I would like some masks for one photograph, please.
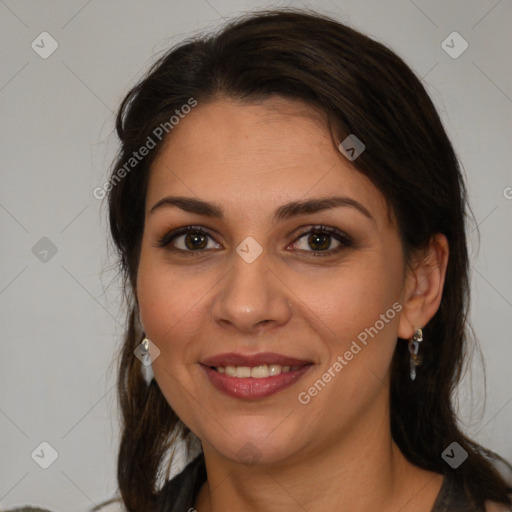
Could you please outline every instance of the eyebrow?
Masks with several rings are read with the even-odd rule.
[[[284,204],[275,210],[273,217],[273,224],[296,216],[310,214],[333,208],[342,207],[353,207],[369,219],[374,220],[367,208],[357,201],[351,198],[342,196],[330,196],[330,197],[310,199],[301,201],[295,201]],[[197,198],[178,196],[168,196],[163,198],[151,207],[149,214],[166,207],[177,207],[185,211],[214,218],[224,219],[223,209],[217,204],[207,202]]]

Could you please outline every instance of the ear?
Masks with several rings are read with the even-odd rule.
[[[432,237],[427,248],[414,258],[407,272],[405,280],[405,292],[403,302],[403,307],[398,328],[398,337],[405,339],[411,338],[417,328],[424,328],[438,310],[441,301],[443,290],[449,254],[448,240],[444,234],[438,233]]]

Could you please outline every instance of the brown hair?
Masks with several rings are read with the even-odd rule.
[[[142,376],[140,363],[132,353],[143,337],[138,321],[135,286],[144,220],[144,210],[149,171],[161,145],[161,141],[121,180],[113,181],[114,175],[162,124],[193,97],[200,105],[222,96],[248,102],[258,102],[273,95],[302,101],[325,113],[335,146],[352,132],[366,144],[366,150],[352,164],[380,190],[394,211],[406,256],[426,246],[434,233],[444,233],[449,241],[450,255],[440,308],[424,330],[424,360],[415,382],[409,379],[407,344],[398,342],[392,364],[390,400],[392,437],[408,460],[422,468],[444,474],[452,473],[475,505],[481,507],[486,499],[511,505],[508,494],[512,491],[492,464],[493,454],[469,439],[459,430],[450,397],[460,378],[466,351],[469,297],[468,264],[465,223],[468,212],[465,188],[458,161],[437,113],[421,82],[398,56],[383,45],[333,19],[313,12],[288,9],[253,13],[229,22],[219,33],[188,39],[171,49],[153,65],[144,78],[126,96],[118,111],[116,129],[122,145],[113,166],[108,202],[111,233],[120,257],[120,267],[125,277],[130,309],[128,327],[119,361],[118,395],[122,413],[122,432],[118,460],[118,481],[123,501],[129,511],[151,510],[158,495],[157,480],[165,475],[161,463],[180,437],[188,440],[193,435],[172,410],[154,380],[148,387]],[[456,471],[450,468],[440,455],[455,440],[470,456]]]

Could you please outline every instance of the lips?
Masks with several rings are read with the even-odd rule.
[[[226,353],[207,358],[200,363],[210,382],[214,387],[231,397],[248,400],[262,399],[272,395],[292,385],[299,379],[313,366],[313,362],[273,353],[262,353],[251,355],[246,355],[234,353]],[[277,370],[269,372],[269,368]]]

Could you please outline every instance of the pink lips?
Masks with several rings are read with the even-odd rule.
[[[245,355],[234,353],[224,353],[202,360],[200,364],[214,387],[228,395],[236,398],[254,400],[268,397],[290,386],[303,376],[313,365],[310,361],[301,360],[274,353],[261,353],[253,355]],[[283,366],[301,366],[298,369],[277,375],[263,378],[248,378],[230,377],[223,373],[217,372],[213,367],[239,366],[256,367],[264,364],[277,364]]]

